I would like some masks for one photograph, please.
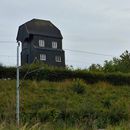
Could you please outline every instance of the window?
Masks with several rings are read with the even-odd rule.
[[[57,42],[53,41],[52,44],[52,48],[57,48]]]
[[[45,47],[45,41],[43,40],[39,40],[39,47]]]
[[[57,62],[61,62],[61,56],[55,56],[55,61]]]
[[[40,60],[45,61],[46,61],[46,54],[40,54]]]

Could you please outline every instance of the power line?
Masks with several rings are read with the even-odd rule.
[[[98,53],[89,51],[79,50],[67,49],[68,48],[64,49],[64,50],[72,52],[80,53],[84,53],[94,55],[105,56],[109,57],[107,56],[112,57],[113,57],[115,56],[110,54]],[[7,43],[5,44],[11,43],[15,43],[17,41],[6,41],[0,40],[0,43]]]
[[[93,55],[104,56],[108,56],[106,57],[110,56],[108,57],[114,57],[114,55],[103,54],[99,53],[90,52],[86,51],[76,50],[64,49],[67,51],[69,51],[79,53],[84,53]],[[0,54],[0,57],[15,57],[17,56],[5,55]]]
[[[93,55],[106,56],[108,56],[113,57],[114,55],[107,54],[99,53],[92,52],[79,50],[66,49],[64,49],[64,50],[72,52],[83,53],[85,53]]]

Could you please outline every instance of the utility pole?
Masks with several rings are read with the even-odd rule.
[[[20,105],[19,101],[20,103],[19,96],[19,53],[20,41],[16,42],[18,43],[17,50],[17,74],[16,79],[17,77],[16,82],[16,122],[18,129],[19,127],[19,106],[20,108],[19,103]]]
[[[16,80],[16,123],[18,130],[19,130],[20,120],[20,98],[19,94],[20,96],[20,91],[19,78],[19,51],[20,43],[22,42],[18,41],[17,44],[18,42],[17,49],[17,65],[16,69],[17,67]],[[29,74],[37,71],[43,69],[43,66],[42,68],[34,70],[30,72],[27,72],[24,77],[25,80],[25,77]]]

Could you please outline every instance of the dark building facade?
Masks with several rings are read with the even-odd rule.
[[[17,41],[21,41],[22,43],[21,61],[21,65],[27,64],[31,64],[35,59],[39,60],[45,63],[46,64],[54,66],[65,67],[65,54],[63,49],[62,48],[62,40],[63,38],[61,33],[59,29],[49,21],[37,19],[32,19],[32,20],[27,22],[20,26],[19,27],[18,33],[17,36]]]

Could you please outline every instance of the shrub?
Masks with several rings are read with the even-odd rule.
[[[74,81],[73,79],[72,88],[71,86],[72,91],[78,94],[82,94],[85,93],[85,86],[86,86],[84,82],[82,81],[84,80],[79,79],[75,79]]]
[[[36,80],[40,81],[41,80],[58,81],[63,81],[67,79],[81,79],[90,84],[96,83],[100,81],[103,81],[108,82],[115,85],[130,85],[130,74],[128,73],[110,73],[96,72],[92,72],[90,71],[77,69],[77,70],[70,69],[64,68],[50,67],[46,66],[43,64],[34,64],[30,65],[27,65],[23,67],[20,68],[20,79],[23,79],[25,75],[26,75],[25,79]],[[1,66],[0,69],[0,79],[16,79],[16,68],[14,67],[7,67]]]

